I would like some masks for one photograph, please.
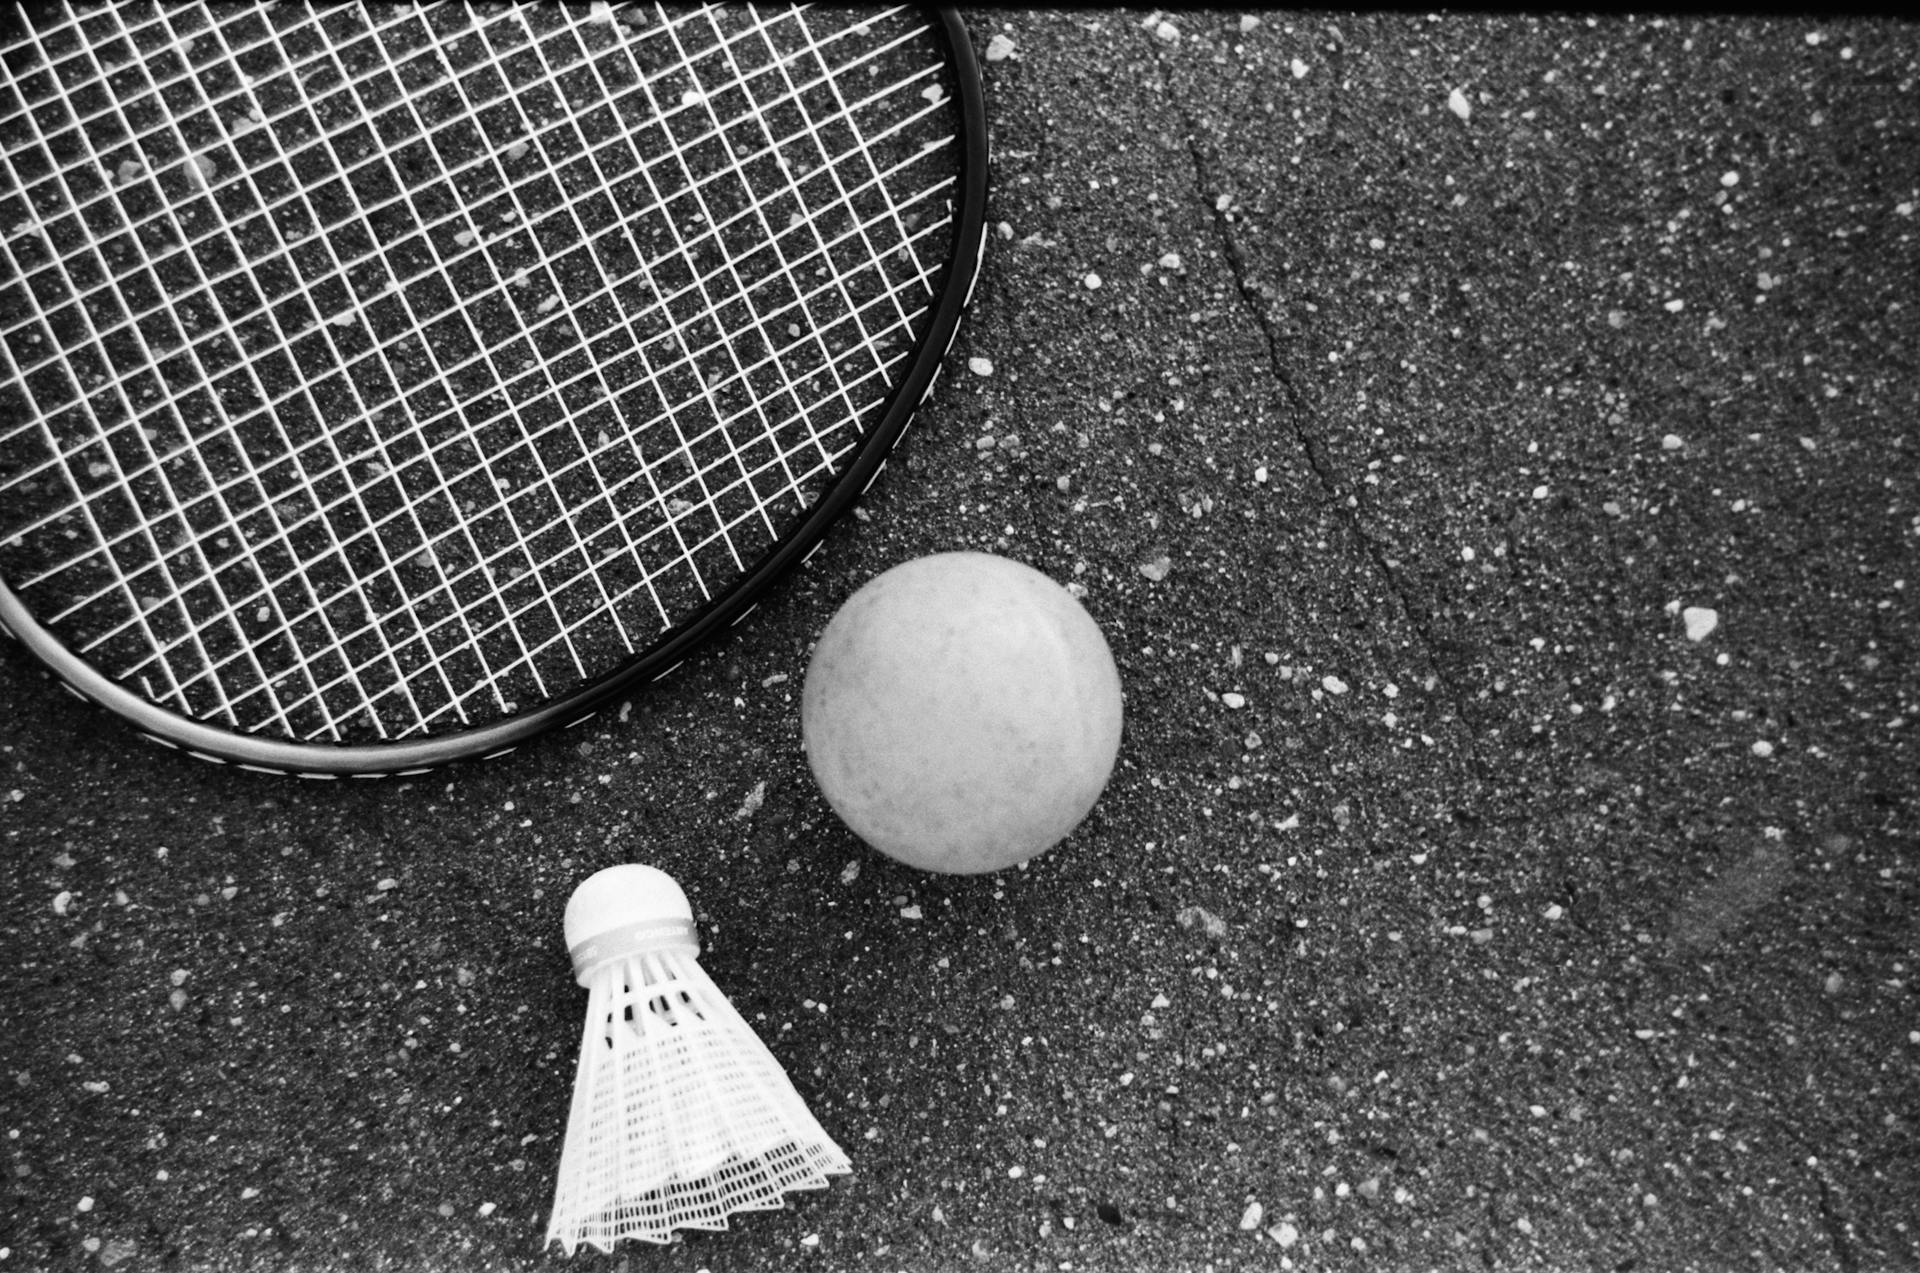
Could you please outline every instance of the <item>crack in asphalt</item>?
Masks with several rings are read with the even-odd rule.
[[[1843,1273],[1856,1273],[1860,1265],[1853,1244],[1847,1233],[1848,1223],[1836,1207],[1832,1191],[1824,1172],[1815,1172],[1814,1177],[1819,1189],[1820,1204],[1819,1209],[1821,1224],[1834,1251],[1836,1259]]]
[[[1208,196],[1209,174],[1222,168],[1216,156],[1211,156],[1200,139],[1191,113],[1182,101],[1180,108],[1200,202],[1211,213],[1241,302],[1262,334],[1267,349],[1269,370],[1282,387],[1293,416],[1291,430],[1336,513],[1366,551],[1374,569],[1418,635],[1429,668],[1449,703],[1473,774],[1484,785],[1492,781],[1463,699],[1440,663],[1429,610],[1404,588],[1383,546],[1367,530],[1358,513],[1358,495],[1344,483],[1321,438],[1305,426],[1316,417],[1289,372],[1282,351],[1283,337],[1263,304],[1257,286],[1252,282],[1246,253],[1231,230],[1226,213]]]

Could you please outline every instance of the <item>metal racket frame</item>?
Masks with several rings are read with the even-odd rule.
[[[934,15],[952,58],[961,128],[952,239],[945,286],[911,362],[843,472],[791,531],[690,619],[607,673],[536,707],[482,726],[386,743],[354,744],[299,742],[240,733],[191,719],[144,698],[92,666],[39,621],[5,580],[0,577],[0,627],[51,669],[72,693],[125,719],[146,739],[210,761],[313,778],[373,777],[422,773],[461,759],[499,757],[540,734],[589,720],[609,699],[668,674],[703,643],[747,617],[767,589],[817,550],[829,529],[869,488],[922,403],[932,391],[971,298],[985,251],[989,148],[983,88],[978,63],[963,21],[953,9],[939,8]]]

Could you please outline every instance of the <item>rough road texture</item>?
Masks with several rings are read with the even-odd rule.
[[[56,689],[17,649],[0,649],[0,1269],[516,1269],[537,1267],[582,1010],[558,935],[565,896],[593,868],[639,858],[675,873],[702,913],[707,963],[856,1162],[856,1175],[722,1233],[575,1263],[610,1269],[1896,1269],[1920,1267],[1920,753],[1915,201],[1920,200],[1920,35],[1876,22],[1176,14],[975,14],[976,45],[1005,34],[1013,54],[988,64],[999,232],[949,377],[862,512],[742,627],[626,708],[497,763],[404,782],[312,785],[217,769],[145,747]],[[927,878],[871,855],[831,818],[799,754],[798,692],[810,641],[859,583],[906,557],[955,547],[1002,551],[1082,589],[1121,666],[1129,714],[1120,769],[1095,815],[1059,850],[998,878]],[[1714,609],[1718,628],[1689,641],[1685,608]]]

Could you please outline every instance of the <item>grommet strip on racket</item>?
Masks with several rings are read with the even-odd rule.
[[[914,8],[336,7],[118,4],[80,11],[29,6],[0,19],[0,623],[74,688],[155,739],[222,761],[320,776],[404,772],[503,751],[671,668],[803,558],[873,479],[928,390],[956,332],[983,252],[988,157],[979,67],[958,17]]]

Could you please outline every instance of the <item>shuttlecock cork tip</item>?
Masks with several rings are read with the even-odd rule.
[[[664,871],[641,864],[623,864],[600,870],[577,886],[566,907],[563,928],[578,980],[585,986],[593,970],[612,959],[643,950],[671,947],[698,953],[691,905],[681,887]]]

